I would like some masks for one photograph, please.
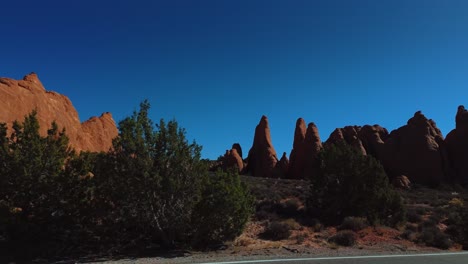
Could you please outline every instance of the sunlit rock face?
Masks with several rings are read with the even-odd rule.
[[[69,99],[65,96],[58,93],[46,90],[35,73],[28,74],[21,80],[16,80],[8,78],[0,78],[0,122],[7,123],[10,134],[13,121],[17,120],[22,121],[26,115],[36,109],[40,127],[40,133],[46,136],[47,130],[53,121],[57,123],[60,129],[65,128],[70,141],[70,145],[78,151],[90,151],[94,152],[107,151],[112,147],[112,139],[118,135],[118,131],[115,123],[110,113],[104,113],[98,117],[93,117],[86,121],[81,123],[77,112]]]

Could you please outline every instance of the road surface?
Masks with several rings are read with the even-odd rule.
[[[468,264],[468,252],[455,252],[453,253],[442,253],[422,254],[400,255],[390,255],[368,256],[331,257],[307,258],[274,259],[264,260],[227,261],[219,262],[212,262],[198,263],[201,264],[276,264],[280,263],[295,264],[401,264],[405,263],[418,264]]]

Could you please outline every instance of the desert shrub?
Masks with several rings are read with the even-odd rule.
[[[437,228],[437,221],[436,223],[433,219],[429,219],[425,221],[420,224],[419,225],[419,230],[422,231],[424,229],[428,229]]]
[[[411,210],[407,212],[406,217],[407,220],[412,223],[418,223],[422,221],[422,216],[415,211],[415,210]]]
[[[330,242],[342,246],[352,246],[356,243],[357,237],[356,233],[350,230],[343,230],[338,232],[327,240]]]
[[[11,137],[6,137],[6,124],[0,124],[0,234],[3,238],[0,247],[0,255],[14,256],[21,259],[37,256],[42,256],[46,257],[59,251],[64,251],[64,246],[72,244],[86,236],[86,232],[82,229],[82,214],[85,202],[85,195],[86,179],[80,179],[80,174],[67,172],[64,168],[67,162],[76,158],[74,153],[68,146],[68,139],[64,130],[59,130],[57,124],[52,123],[45,136],[40,136],[37,115],[34,110],[20,122],[14,121]]]
[[[447,249],[451,247],[453,243],[450,239],[448,235],[444,234],[442,231],[435,227],[431,227],[433,228],[426,228],[422,230],[419,237],[419,241],[425,243],[426,245],[436,247],[442,249]]]
[[[256,219],[261,220],[269,219],[271,220],[275,220],[279,219],[278,214],[277,216],[276,211],[278,206],[278,202],[276,200],[272,200],[268,199],[269,200],[265,200],[257,202],[255,215]]]
[[[448,226],[446,233],[449,234],[454,241],[463,245],[463,248],[466,249],[468,248],[468,207],[451,207],[448,216],[447,220],[445,222]]]
[[[339,227],[340,230],[351,230],[356,232],[361,230],[368,226],[367,220],[365,218],[359,217],[345,217],[345,218],[342,223]]]
[[[282,216],[287,217],[296,217],[300,214],[299,210],[300,204],[299,200],[298,200],[294,198],[292,199],[287,199],[286,201],[282,202],[277,205],[277,213]]]
[[[226,172],[219,170],[209,178],[203,191],[201,200],[195,207],[194,212],[192,216],[193,226],[195,230],[193,241],[194,246],[201,247],[212,244],[220,243],[227,240],[231,240],[240,235],[253,211],[253,198],[250,194],[246,186],[241,182],[237,171],[233,170]]]
[[[311,227],[314,231],[315,232],[319,232],[323,230],[324,226],[320,221],[319,219],[311,217],[312,216],[308,216],[306,217],[301,219],[301,223],[304,225]]]
[[[278,221],[273,221],[268,224],[264,231],[260,236],[262,239],[273,240],[275,241],[289,238],[291,234],[290,226],[286,223]]]
[[[148,116],[150,105],[145,100],[140,106],[139,111],[119,122],[119,137],[113,141],[113,152],[109,154],[110,168],[100,173],[106,177],[108,189],[104,191],[117,210],[113,209],[115,227],[130,231],[131,236],[127,239],[147,239],[166,247],[185,246],[192,244],[200,246],[232,239],[241,232],[252,211],[252,199],[245,185],[241,184],[239,174],[217,172],[209,175],[206,163],[201,160],[201,147],[195,142],[189,143],[185,136],[186,132],[175,120],[167,122],[161,119],[156,126]]]
[[[450,203],[448,203],[450,207],[459,208],[463,208],[464,204],[463,200],[462,200],[459,198],[453,198],[448,202]]]
[[[417,224],[413,224],[407,223],[405,227],[405,230],[409,230],[415,232],[416,232],[420,229],[418,229],[418,225]]]
[[[347,216],[351,216],[366,217],[370,224],[375,224],[379,223],[394,226],[405,220],[405,209],[400,195],[390,186],[388,178],[382,166],[376,159],[369,155],[365,156],[346,143],[339,143],[327,146],[319,153],[320,166],[320,170],[318,174],[311,178],[311,187],[308,202],[308,208],[310,212],[320,218],[328,224],[338,224]]]
[[[418,233],[413,230],[408,229],[404,231],[401,235],[402,238],[407,240],[415,242],[418,238]]]
[[[64,130],[60,131],[54,122],[45,137],[39,134],[39,124],[35,112],[28,115],[22,123],[14,122],[12,135],[7,137],[6,124],[0,124],[0,256],[49,257],[58,253],[70,256],[70,250],[77,252],[89,252],[110,248],[117,250],[134,245],[141,248],[146,242],[168,247],[189,247],[193,242],[202,240],[206,243],[216,243],[232,239],[242,231],[252,211],[253,201],[245,185],[241,184],[238,174],[226,173],[208,174],[208,163],[200,158],[201,146],[187,141],[184,131],[174,119],[167,123],[162,120],[155,126],[148,115],[149,103],[145,101],[140,106],[140,110],[119,123],[119,135],[113,142],[112,152],[106,153],[81,153],[77,156],[68,146],[68,140]]]
[[[295,220],[291,218],[287,219],[282,221],[282,222],[287,225],[288,225],[289,229],[292,230],[300,230],[302,228],[300,224]]]

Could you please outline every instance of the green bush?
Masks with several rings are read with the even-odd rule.
[[[338,232],[327,240],[330,242],[338,245],[345,246],[352,246],[356,243],[357,237],[356,233],[350,230],[343,230]]]
[[[417,213],[418,212],[414,210],[410,210],[409,212],[408,210],[406,217],[409,222],[414,223],[418,223],[422,221],[422,217],[421,215]]]
[[[365,218],[359,217],[346,217],[343,221],[341,225],[339,226],[339,230],[351,230],[356,232],[361,230],[367,227],[368,225],[367,221]]]
[[[236,170],[232,170],[225,172],[219,170],[209,177],[202,193],[202,197],[195,207],[192,217],[193,226],[195,230],[193,241],[193,245],[197,247],[204,247],[211,244],[220,243],[227,240],[232,240],[243,232],[242,231],[253,212],[253,207],[254,199],[250,194],[245,184],[241,183],[240,178]]]
[[[298,199],[294,198],[293,199],[289,199],[285,201],[278,204],[277,207],[277,213],[282,216],[287,217],[297,217],[300,213],[299,209],[300,205],[300,203]]]
[[[270,222],[264,231],[260,236],[262,239],[273,240],[275,241],[289,238],[291,234],[290,226],[286,223],[281,222],[277,221],[272,221],[274,222]]]
[[[445,234],[437,228],[435,227],[431,227],[433,228],[427,228],[423,229],[419,237],[419,241],[420,241],[426,244],[426,245],[436,247],[442,249],[446,249],[450,248],[453,244],[448,235]]]
[[[149,104],[146,100],[140,106],[140,110],[119,123],[119,135],[113,142],[113,149],[108,153],[95,153],[81,152],[78,156],[68,146],[68,140],[64,130],[60,131],[54,122],[45,137],[39,134],[39,124],[35,112],[28,115],[22,123],[14,122],[12,135],[7,137],[6,124],[0,124],[0,255],[26,258],[39,257],[50,257],[59,253],[68,256],[75,252],[91,252],[113,248],[109,253],[123,249],[129,250],[132,246],[141,248],[150,243],[165,247],[175,247],[206,246],[211,243],[220,243],[234,238],[241,233],[253,210],[253,199],[237,173],[217,173],[209,175],[206,161],[201,160],[201,146],[187,141],[184,130],[174,120],[167,123],[162,120],[155,126],[149,117]]]
[[[310,194],[308,200],[308,208],[310,213],[320,218],[328,224],[338,224],[347,216],[366,217],[370,224],[375,224],[379,223],[394,226],[399,224],[405,221],[405,209],[400,195],[390,186],[388,178],[382,166],[376,159],[369,155],[365,156],[358,152],[350,145],[343,143],[327,145],[319,154],[320,166],[320,170],[318,174],[311,178],[311,185]]]

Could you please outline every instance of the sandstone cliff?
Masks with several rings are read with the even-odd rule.
[[[11,128],[12,122],[16,120],[22,121],[24,117],[36,109],[39,122],[41,127],[39,132],[44,135],[52,122],[56,121],[60,129],[65,127],[66,133],[70,140],[70,145],[78,151],[108,151],[112,143],[112,139],[118,135],[118,131],[110,113],[105,113],[98,117],[94,117],[81,124],[78,114],[71,102],[67,97],[58,93],[46,90],[35,73],[31,73],[20,80],[16,80],[8,78],[0,78],[0,122],[5,123]]]

